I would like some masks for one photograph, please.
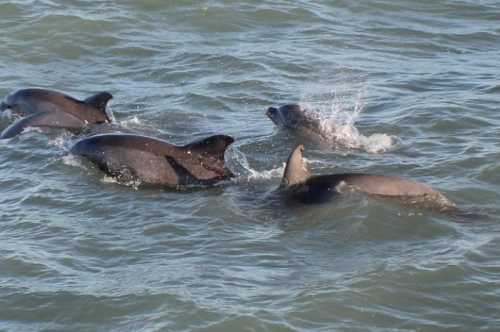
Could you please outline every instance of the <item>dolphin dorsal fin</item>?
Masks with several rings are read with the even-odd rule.
[[[235,140],[231,137],[226,135],[215,135],[207,138],[196,141],[186,145],[182,147],[183,149],[207,155],[214,155],[218,159],[224,160],[224,154],[227,148]]]
[[[113,97],[110,93],[106,92],[101,92],[85,99],[84,103],[97,109],[105,113],[106,113],[106,107],[109,100],[113,98]]]
[[[289,157],[285,168],[284,175],[282,181],[282,186],[288,187],[302,183],[306,181],[310,177],[310,173],[305,164],[304,163],[302,153],[304,150],[304,146],[301,144],[296,147],[292,152]]]

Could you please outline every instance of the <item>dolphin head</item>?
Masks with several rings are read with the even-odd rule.
[[[8,109],[9,108],[8,104],[4,103],[6,102],[1,102],[0,105],[0,112],[2,112]]]
[[[9,93],[5,98],[0,104],[0,112],[3,112],[9,110],[14,114],[17,114],[24,115],[19,106],[19,99],[16,93]]]
[[[29,114],[35,113],[37,109],[31,99],[34,90],[35,91],[38,89],[29,89],[23,89],[11,92],[7,95],[2,103],[1,102],[0,109],[2,111],[9,110],[11,115],[21,116],[25,116]]]
[[[300,121],[303,116],[304,110],[297,104],[287,104],[278,108],[272,107],[268,108],[266,114],[276,125],[285,127],[294,128]]]
[[[266,115],[277,125],[279,125],[281,121],[280,121],[279,117],[280,119],[279,109],[278,109],[274,107],[269,107],[266,112]]]
[[[310,177],[310,173],[303,161],[303,155],[304,147],[301,143],[292,151],[289,157],[285,168],[284,175],[282,181],[282,185],[286,188],[303,183]]]

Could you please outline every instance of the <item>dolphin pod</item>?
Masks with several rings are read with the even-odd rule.
[[[234,176],[226,166],[224,159],[226,149],[235,141],[232,137],[224,135],[214,135],[182,146],[178,146],[157,138],[134,134],[116,124],[112,123],[106,112],[106,106],[112,95],[107,92],[102,92],[81,101],[61,92],[43,89],[31,88],[19,90],[7,96],[0,106],[0,111],[10,109],[13,113],[22,117],[10,125],[1,133],[0,138],[10,138],[20,133],[28,127],[43,127],[65,129],[84,136],[71,147],[71,153],[89,160],[106,173],[114,177],[120,182],[139,182],[179,190],[192,186],[206,187]],[[280,188],[288,199],[303,203],[323,203],[347,191],[355,191],[378,197],[396,198],[405,202],[425,206],[437,207],[441,210],[455,210],[455,204],[438,191],[424,184],[395,176],[354,173],[345,173],[325,175],[312,175],[304,163],[303,157],[304,145],[298,145],[291,153],[287,161]],[[266,114],[276,125],[293,130],[301,135],[324,140],[320,120],[314,113],[303,109],[298,104],[289,104],[277,108],[269,107]]]
[[[92,96],[82,101],[57,91],[35,88],[30,88],[17,91],[7,96],[5,100],[0,105],[0,111],[11,110],[13,114],[23,117],[13,123],[0,134],[0,138],[4,139],[13,137],[21,133],[28,127],[57,128],[65,129],[75,133],[82,131],[87,125],[91,124],[110,123],[111,121],[106,112],[106,106],[112,95],[107,92],[102,92]]]
[[[443,210],[451,210],[455,208],[455,204],[438,191],[424,184],[395,176],[365,174],[361,173],[346,173],[312,176],[305,164],[303,158],[304,145],[298,145],[291,153],[286,164],[281,186],[289,198],[305,203],[320,203],[325,202],[337,195],[347,191],[356,191],[375,196],[391,198],[396,198],[408,203],[434,207]]]

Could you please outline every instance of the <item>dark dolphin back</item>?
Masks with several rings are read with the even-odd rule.
[[[131,174],[135,174],[138,179],[147,183],[176,187],[180,185],[197,184],[209,184],[232,176],[231,172],[224,166],[224,151],[233,140],[230,136],[217,135],[182,146],[175,146],[165,141],[150,137],[130,134],[105,134],[90,137],[80,140],[72,147],[71,152],[85,157],[97,164],[104,170],[113,175],[126,168]]]
[[[339,194],[336,187],[342,182],[343,178],[341,175],[323,175],[319,176],[310,176],[305,182],[294,185],[287,188],[287,194],[289,197],[302,203],[311,204],[318,204],[327,202]]]
[[[28,88],[19,90],[9,95],[4,102],[4,107],[11,108],[14,112],[24,116],[30,114],[42,112],[58,112],[71,114],[86,123],[98,123],[111,122],[106,113],[105,108],[108,101],[113,97],[108,92],[102,92],[82,101],[60,92],[56,91],[38,88]]]

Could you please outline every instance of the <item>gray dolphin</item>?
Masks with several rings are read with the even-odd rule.
[[[297,104],[288,104],[277,108],[273,107],[269,107],[266,114],[277,126],[291,130],[302,136],[315,139],[319,141],[326,141],[331,140],[332,134],[330,131],[328,138],[321,126],[321,120],[318,114],[310,111],[301,107]]]
[[[102,170],[122,182],[139,181],[143,183],[163,186],[175,189],[181,189],[190,185],[210,185],[216,182],[233,176],[229,169],[225,168],[224,154],[227,147],[235,140],[231,136],[216,135],[182,146],[176,146],[162,140],[150,137],[130,134],[104,134],[81,139],[70,150],[72,154],[84,157],[96,164]]]
[[[110,123],[111,121],[106,112],[106,106],[112,95],[107,92],[101,92],[82,101],[60,92],[50,90],[35,88],[24,89],[19,90],[7,96],[0,106],[0,110],[5,110],[10,109],[14,114],[24,116],[24,117],[14,122],[1,133],[0,138],[9,138],[21,133],[26,127],[38,127],[63,128],[75,132],[79,132],[89,124]]]
[[[305,203],[321,203],[329,200],[336,195],[349,190],[356,191],[371,195],[390,198],[396,198],[410,204],[417,204],[434,208],[435,207],[441,210],[450,210],[455,209],[455,204],[438,191],[424,184],[395,176],[376,175],[357,173],[347,173],[326,175],[312,176],[304,163],[302,154],[304,150],[304,145],[298,145],[292,152],[288,158],[281,186],[289,198]]]

